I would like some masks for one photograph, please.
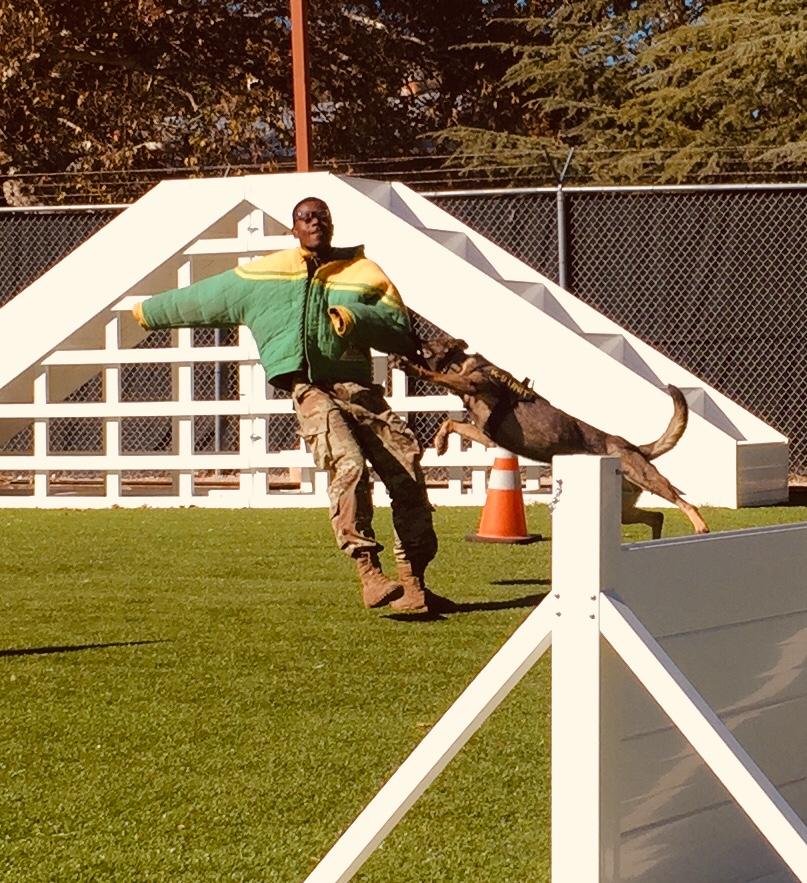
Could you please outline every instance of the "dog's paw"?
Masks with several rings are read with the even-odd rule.
[[[435,436],[433,444],[438,456],[442,456],[446,452],[448,444],[448,430],[440,429]]]

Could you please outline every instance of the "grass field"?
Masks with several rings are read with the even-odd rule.
[[[300,881],[499,646],[548,590],[550,542],[525,547],[467,544],[462,537],[476,528],[478,510],[445,508],[435,514],[442,549],[429,573],[431,586],[461,603],[460,612],[431,621],[362,610],[352,565],[335,550],[324,511],[0,511],[2,735],[0,742],[0,879],[22,883],[41,881]],[[544,658],[478,733],[366,864],[356,879],[392,883],[435,881],[549,881],[548,660]],[[704,511],[715,530],[807,519],[807,508]],[[546,507],[528,508],[530,530],[550,534]],[[677,512],[667,516],[666,535],[689,532]],[[381,540],[390,541],[389,513],[381,510],[376,519]],[[625,530],[629,539],[645,538],[643,527]]]

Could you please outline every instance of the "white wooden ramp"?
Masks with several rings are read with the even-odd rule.
[[[496,654],[309,875],[308,883],[349,881],[401,817],[552,642],[552,880],[556,883],[682,883],[807,881],[807,754],[804,735],[807,725],[807,523],[621,546],[619,517],[620,481],[615,458],[576,456],[556,459],[556,473],[563,486],[553,514],[552,590]]]

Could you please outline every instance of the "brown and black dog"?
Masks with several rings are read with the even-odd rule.
[[[667,429],[654,443],[637,446],[621,437],[604,432],[556,408],[526,385],[478,354],[468,354],[466,341],[446,336],[422,342],[422,362],[418,363],[399,356],[391,356],[391,364],[414,376],[450,390],[460,396],[473,422],[469,424],[448,419],[439,427],[434,443],[439,455],[446,451],[448,435],[453,432],[488,446],[498,446],[533,460],[549,463],[554,455],[584,453],[619,456],[624,479],[623,488],[622,519],[623,523],[643,523],[651,528],[653,538],[660,538],[664,514],[639,509],[634,505],[642,488],[676,505],[689,519],[697,533],[709,533],[709,528],[696,507],[688,503],[650,461],[673,448],[685,430],[688,418],[688,407],[682,392],[674,386],[666,387],[673,400],[674,412]]]

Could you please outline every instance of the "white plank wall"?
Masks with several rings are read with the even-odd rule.
[[[807,818],[807,617],[807,525],[794,525],[627,546],[621,550],[618,597],[633,611],[796,812]],[[671,883],[687,880],[709,883],[796,880],[721,784],[620,661],[611,659],[607,667],[607,695],[619,712],[617,730],[612,729],[615,715],[610,715],[612,742],[603,749],[619,759],[619,774],[603,779],[603,800],[619,813],[620,840],[605,880]]]

